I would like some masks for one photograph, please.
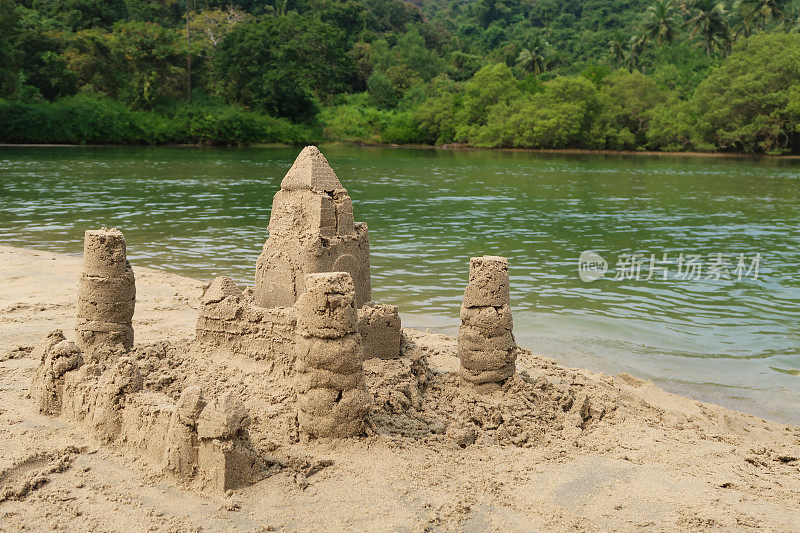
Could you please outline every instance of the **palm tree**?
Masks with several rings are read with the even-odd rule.
[[[647,8],[643,28],[643,33],[647,40],[655,39],[660,44],[663,42],[672,42],[677,35],[678,29],[672,0],[656,0],[655,4],[652,5]]]
[[[537,38],[532,41],[528,46],[522,49],[516,60],[517,65],[519,65],[523,72],[528,73],[532,72],[538,75],[547,70],[546,64],[546,60],[543,54],[543,49],[545,45]]]
[[[750,16],[751,20],[760,19],[760,29],[764,32],[768,20],[772,19],[778,21],[782,20],[785,16],[786,0],[737,0],[734,7],[739,6]]]
[[[629,41],[629,51],[627,57],[628,68],[632,71],[638,69],[639,59],[646,45],[646,40],[642,37],[633,36]]]
[[[626,61],[626,41],[624,35],[617,29],[612,36],[609,46],[614,64],[618,68]]]
[[[753,25],[755,18],[755,12],[751,7],[751,0],[736,0],[733,5],[733,13],[734,18],[731,29],[735,37],[743,36],[746,38],[750,36],[752,32]]]
[[[781,24],[782,30],[789,32],[800,32],[800,8],[793,6],[788,9],[784,18]]]
[[[727,13],[723,2],[714,0],[694,0],[692,4],[693,16],[687,20],[687,24],[692,28],[691,37],[697,33],[702,35],[707,56],[710,57],[715,41],[719,38],[726,41],[729,37],[729,32],[726,17]]]

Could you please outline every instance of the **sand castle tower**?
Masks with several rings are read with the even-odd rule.
[[[316,147],[310,146],[303,149],[282,181],[281,188],[274,197],[269,226],[269,237],[257,262],[255,280],[255,303],[264,308],[290,307],[305,290],[305,274],[323,272],[348,272],[354,282],[356,307],[360,307],[371,300],[368,233],[366,223],[354,223],[352,200],[325,158]]]
[[[371,302],[369,242],[366,223],[354,223],[352,201],[325,158],[316,147],[310,146],[303,149],[282,181],[280,190],[275,194],[269,225],[269,236],[257,261],[254,288],[240,291],[228,277],[216,279],[208,288],[201,301],[197,325],[197,338],[258,359],[294,361],[295,328],[299,311],[295,304],[305,291],[307,274],[346,271],[354,288],[354,302],[364,358],[399,358],[402,333],[400,316],[397,306]]]
[[[367,415],[371,404],[371,397],[364,384],[361,337],[357,330],[358,319],[355,304],[355,288],[350,275],[345,272],[309,274],[305,279],[306,290],[297,301],[296,377],[295,386],[298,402],[298,420],[301,432],[318,437],[349,437],[363,434]]]
[[[493,256],[473,257],[470,261],[469,281],[465,291],[460,315],[462,322],[458,337],[458,355],[461,362],[461,380],[475,386],[480,390],[487,392],[499,389],[503,382],[515,373],[516,346],[513,334],[513,322],[509,302],[509,279],[507,258]]]
[[[83,270],[79,281],[76,329],[79,345],[86,355],[98,354],[121,348],[127,350],[133,346],[134,335],[132,325],[136,296],[134,275],[126,256],[126,242],[123,234],[115,229],[86,230],[84,242]]]

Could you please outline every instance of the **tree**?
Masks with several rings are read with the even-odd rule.
[[[368,92],[373,102],[378,108],[387,109],[394,108],[398,103],[400,96],[399,92],[386,75],[380,72],[376,71],[367,79],[367,84]]]
[[[409,69],[417,73],[422,80],[429,81],[437,75],[441,70],[441,61],[435,51],[427,49],[424,40],[417,29],[412,27],[398,38],[398,43],[395,49],[398,60]]]
[[[768,20],[780,21],[786,16],[786,0],[737,0],[734,5],[734,9],[740,12],[745,19],[751,22],[758,20],[761,31],[765,31]]]
[[[645,48],[646,40],[640,36],[632,36],[629,41],[629,45],[627,57],[627,68],[632,71],[638,69],[640,57]]]
[[[457,128],[455,137],[458,142],[469,142],[478,128],[485,123],[489,108],[501,102],[513,100],[521,95],[516,80],[510,68],[503,63],[492,65],[488,65],[479,70],[473,78],[464,83],[460,107],[456,115]]]
[[[110,29],[115,22],[123,20],[126,14],[125,0],[32,0],[19,3],[35,10],[41,18],[51,20],[72,31],[77,31],[92,28]]]
[[[800,35],[781,33],[759,33],[739,43],[730,56],[699,85],[691,101],[697,117],[697,129],[703,139],[722,150],[753,152],[784,152],[800,149],[800,130],[796,127],[800,120]]]
[[[647,40],[655,40],[659,45],[663,42],[673,42],[678,32],[678,27],[674,11],[674,6],[671,0],[656,0],[655,4],[648,7],[646,11],[643,27],[643,33]]]
[[[184,95],[185,63],[187,48],[179,32],[153,23],[128,22],[116,24],[110,33],[97,29],[83,30],[75,34],[65,54],[68,66],[77,76],[82,85],[99,91],[136,107],[151,109],[159,102],[177,98]]]
[[[18,15],[11,0],[0,0],[0,97],[5,97],[13,93],[16,87],[18,74],[12,64],[15,63],[17,52],[14,40],[16,33],[18,21]]]
[[[611,54],[613,63],[615,67],[620,68],[625,63],[627,55],[626,48],[626,41],[621,31],[617,30],[612,35],[612,37],[609,43],[609,47]]]
[[[731,25],[731,29],[734,39],[741,37],[748,38],[752,33],[755,20],[755,12],[750,4],[749,0],[736,0],[733,5]]]
[[[216,75],[224,94],[231,100],[254,107],[273,115],[308,122],[315,116],[318,109],[316,101],[346,90],[346,80],[353,67],[350,56],[346,54],[346,40],[342,31],[323,22],[316,16],[288,12],[281,17],[266,15],[252,21],[237,24],[217,46]]]
[[[646,144],[646,133],[651,110],[665,98],[653,79],[639,72],[630,72],[621,68],[605,78],[598,94],[598,116],[594,125],[593,139],[599,143],[599,148],[618,149],[629,149]]]
[[[515,64],[521,69],[524,74],[531,73],[538,75],[547,70],[547,64],[545,56],[545,49],[547,43],[538,38],[533,38],[527,46],[524,46],[516,58]]]
[[[596,90],[593,83],[582,76],[561,76],[545,83],[542,92],[521,94],[512,99],[502,99],[487,109],[485,123],[471,131],[469,142],[479,146],[504,147],[565,148],[575,146],[587,146],[589,127],[596,111]]]
[[[5,41],[5,51],[0,54],[6,56],[5,60],[0,62],[0,70],[6,70],[3,76],[6,90],[12,97],[21,99],[40,98],[50,100],[76,93],[76,79],[73,73],[69,71],[62,55],[64,49],[68,41],[68,34],[63,25],[51,19],[43,18],[37,11],[14,6],[10,3],[5,5],[2,15],[5,29],[0,40]]]
[[[414,114],[414,121],[419,131],[422,142],[437,144],[449,143],[454,141],[457,126],[456,115],[462,96],[460,86],[446,76],[440,76],[433,80],[430,86],[431,96],[419,106]]]
[[[199,41],[203,50],[213,56],[216,48],[230,30],[238,24],[253,19],[250,15],[233,6],[229,6],[225,9],[215,9],[190,12],[190,19],[189,29],[195,41]]]
[[[705,49],[708,57],[710,57],[715,43],[718,39],[728,40],[729,35],[726,17],[727,13],[725,7],[724,2],[718,2],[715,0],[694,0],[692,4],[692,16],[687,20],[687,24],[692,28],[691,36],[698,34],[702,36]]]

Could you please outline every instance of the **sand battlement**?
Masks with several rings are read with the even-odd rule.
[[[295,340],[296,313],[294,307],[267,309],[254,304],[252,290],[240,291],[228,276],[219,276],[209,286],[201,299],[197,323],[197,340],[234,353],[246,355],[257,360],[269,359],[274,360],[292,358]]]

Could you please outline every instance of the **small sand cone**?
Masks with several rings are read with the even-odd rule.
[[[460,316],[462,321],[458,337],[458,355],[461,362],[461,381],[471,385],[481,392],[489,392],[500,389],[503,383],[515,374],[516,345],[513,334],[513,320],[509,305],[509,290],[508,259],[501,257],[489,256],[471,258],[468,285],[465,290]]]
[[[132,322],[135,304],[135,277],[126,256],[126,245],[124,236],[120,231],[113,229],[101,229],[85,231],[83,269],[79,282],[76,330],[79,345],[88,359],[103,359],[110,351],[130,349],[133,345],[134,336]]]
[[[298,403],[298,419],[301,432],[311,436],[344,438],[363,434],[372,398],[365,387],[362,362],[363,352],[360,335],[357,330],[357,314],[355,306],[355,291],[352,279],[347,272],[308,274],[305,279],[306,292],[301,295],[296,304],[298,314],[295,368],[297,372],[295,387]]]

